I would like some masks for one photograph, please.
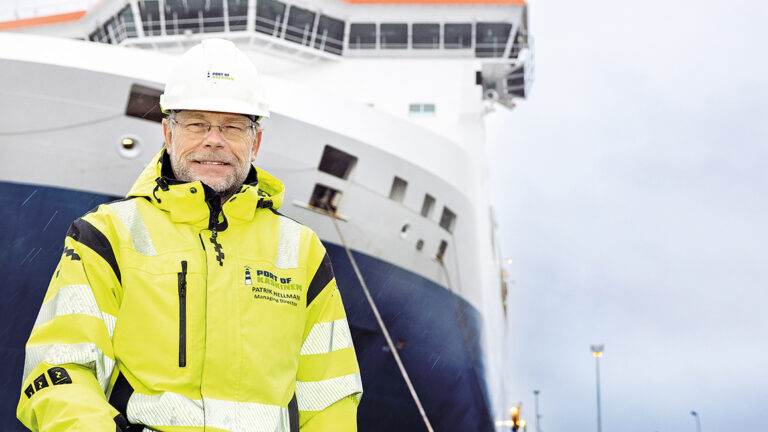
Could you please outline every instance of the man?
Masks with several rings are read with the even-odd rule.
[[[166,85],[160,104],[169,117],[163,123],[166,146],[141,174],[126,199],[100,206],[73,223],[67,234],[64,251],[27,344],[24,377],[17,416],[29,429],[51,431],[132,431],[141,429],[183,431],[356,431],[356,410],[363,389],[343,306],[325,249],[312,231],[277,212],[285,193],[281,181],[250,165],[258,153],[262,132],[258,122],[269,114],[253,63],[229,41],[209,38],[187,52]]]

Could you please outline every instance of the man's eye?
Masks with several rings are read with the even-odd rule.
[[[232,132],[241,132],[245,130],[245,125],[237,123],[233,123],[231,124],[227,124],[223,125],[223,128]]]
[[[199,133],[203,132],[208,129],[206,123],[194,122],[190,123],[185,124],[186,131],[187,130],[192,133]]]

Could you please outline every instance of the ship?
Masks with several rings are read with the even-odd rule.
[[[264,138],[256,164],[286,183],[286,197],[281,212],[313,228],[328,249],[347,313],[365,388],[357,418],[360,431],[495,431],[511,405],[507,368],[507,281],[488,192],[488,146],[484,119],[493,109],[510,109],[529,95],[534,73],[533,37],[529,34],[528,5],[520,0],[104,0],[41,8],[19,7],[0,26],[0,221],[0,258],[2,338],[0,389],[0,431],[25,430],[15,418],[21,383],[25,345],[61,251],[69,223],[99,204],[122,198],[147,162],[163,145],[159,99],[166,77],[178,56],[206,36],[230,39],[251,57],[263,77],[273,116],[264,123]]]

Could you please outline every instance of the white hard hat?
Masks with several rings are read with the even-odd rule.
[[[196,110],[234,113],[260,117],[269,117],[269,107],[265,97],[258,71],[248,57],[229,40],[209,38],[188,50],[181,58],[175,70],[169,75],[164,92],[160,98],[161,109],[166,113],[178,110]]]

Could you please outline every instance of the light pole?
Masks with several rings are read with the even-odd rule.
[[[597,431],[601,432],[601,413],[600,390],[600,377],[599,360],[603,353],[604,349],[604,345],[591,345],[591,350],[596,361],[596,377],[597,399]]]
[[[691,415],[696,419],[697,431],[697,432],[701,432],[701,426],[699,414],[695,411],[691,411]]]
[[[533,392],[535,396],[535,422],[536,420],[535,426],[535,430],[536,432],[540,432],[539,423],[540,416],[539,413],[539,407],[538,400],[539,390],[533,390]]]

